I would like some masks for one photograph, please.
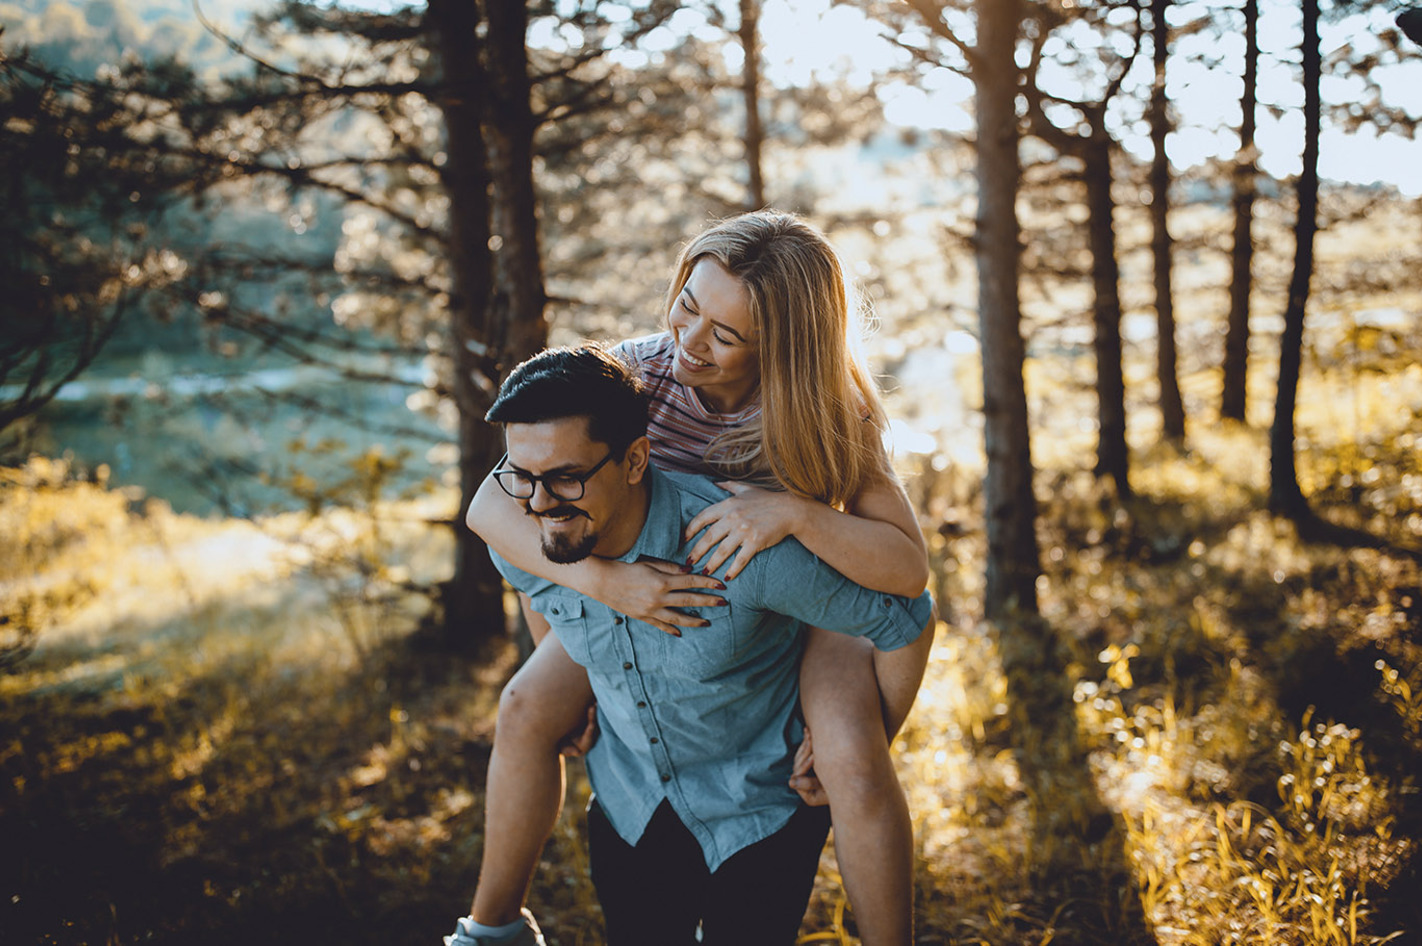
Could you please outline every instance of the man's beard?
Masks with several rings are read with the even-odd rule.
[[[572,564],[583,560],[591,554],[599,538],[596,533],[588,532],[583,535],[581,539],[575,541],[571,537],[561,534],[552,536],[542,535],[541,546],[543,555],[551,562],[558,564]]]
[[[583,560],[591,554],[600,538],[595,531],[587,531],[581,538],[576,540],[567,535],[560,533],[551,536],[541,532],[541,549],[544,556],[551,562],[558,564],[572,564]],[[526,513],[540,519],[554,518],[569,514],[586,518],[586,514],[575,507],[557,507],[542,513],[536,513],[529,509]]]

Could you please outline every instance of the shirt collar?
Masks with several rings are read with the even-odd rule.
[[[627,562],[635,562],[645,558],[653,558],[665,561],[676,561],[682,542],[682,517],[679,491],[671,480],[650,462],[647,466],[648,486],[651,494],[646,519],[638,537],[629,551],[616,560]]]

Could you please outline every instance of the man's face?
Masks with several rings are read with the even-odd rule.
[[[521,501],[526,512],[539,523],[543,554],[552,562],[565,564],[579,561],[594,553],[621,554],[625,549],[608,547],[622,536],[617,526],[627,518],[625,514],[642,471],[636,463],[637,450],[631,449],[623,460],[610,459],[584,481],[582,497],[573,501],[553,496],[542,482],[536,484],[532,497]],[[510,424],[506,426],[507,459],[501,467],[534,476],[582,476],[593,469],[610,454],[608,445],[589,438],[587,417],[573,417],[531,424]]]

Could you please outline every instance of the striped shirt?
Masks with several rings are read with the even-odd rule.
[[[723,432],[737,428],[758,417],[760,413],[759,398],[737,412],[721,414],[709,410],[692,388],[677,381],[673,375],[675,344],[670,333],[659,333],[622,342],[611,350],[642,379],[650,399],[648,434],[651,442],[651,456],[660,469],[700,474],[722,479],[727,475],[709,466],[704,459],[708,446]]]

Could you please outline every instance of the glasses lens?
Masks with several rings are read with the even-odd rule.
[[[567,476],[552,476],[543,479],[543,483],[547,491],[556,498],[565,501],[575,501],[581,499],[584,491],[584,482],[579,478]]]
[[[498,471],[494,475],[502,489],[512,497],[522,499],[530,498],[534,491],[534,482],[527,477],[515,471]]]

